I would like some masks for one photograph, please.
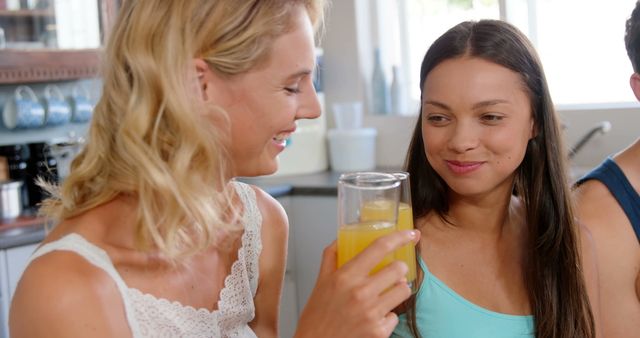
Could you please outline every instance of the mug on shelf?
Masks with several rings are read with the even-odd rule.
[[[68,101],[71,108],[71,122],[86,122],[90,120],[93,112],[93,105],[90,99],[89,93],[86,87],[75,85],[72,90],[72,94],[68,97]]]
[[[18,86],[14,92],[14,96],[6,101],[3,111],[3,121],[6,128],[11,129],[22,129],[35,128],[43,126],[45,118],[45,111],[42,105],[39,103],[36,95],[30,87],[26,86]]]
[[[65,100],[64,96],[59,88],[54,85],[47,85],[44,90],[44,97],[41,101],[43,106],[45,109],[45,125],[50,126],[62,125],[70,121],[71,117],[71,110],[68,103]]]

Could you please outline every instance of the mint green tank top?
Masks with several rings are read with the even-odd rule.
[[[419,263],[424,275],[424,279],[416,295],[417,304],[416,309],[416,316],[417,326],[422,338],[522,338],[526,337],[535,338],[534,329],[534,319],[532,315],[527,316],[511,315],[494,312],[483,308],[470,302],[462,297],[440,280],[430,273],[422,258],[419,258]],[[406,315],[400,315],[398,324],[391,337],[413,337],[407,324]]]

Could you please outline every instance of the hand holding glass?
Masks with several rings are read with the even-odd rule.
[[[407,172],[394,172],[393,174],[400,182],[400,190],[399,201],[397,209],[397,215],[396,230],[414,230],[409,175]],[[410,243],[395,251],[395,259],[405,262],[408,268],[406,276],[407,282],[410,286],[413,292],[417,291],[415,282],[417,274],[416,267],[416,253],[414,244]],[[370,204],[363,207],[361,218],[365,221],[372,219],[378,219],[384,217],[378,213],[392,213],[391,204],[383,207],[379,204]]]

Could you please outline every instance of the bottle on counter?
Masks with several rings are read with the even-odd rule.
[[[408,105],[407,90],[405,86],[405,82],[400,69],[398,66],[394,65],[392,69],[392,73],[393,75],[392,79],[390,93],[391,91],[391,113],[397,115],[408,115]]]
[[[378,115],[386,115],[390,113],[390,94],[382,63],[380,49],[376,47],[374,54],[374,67],[372,77],[372,113]]]
[[[320,48],[316,48],[315,50],[316,62],[316,66],[315,71],[313,74],[313,84],[315,89],[317,93],[324,93],[324,80],[323,76],[324,66],[324,51]]]

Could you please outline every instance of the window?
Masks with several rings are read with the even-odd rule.
[[[485,18],[506,20],[520,28],[535,45],[543,64],[554,102],[558,105],[607,105],[636,101],[629,87],[629,77],[633,71],[627,56],[624,41],[625,22],[633,10],[636,0],[421,0],[396,0],[400,27],[397,48],[402,51],[399,58],[404,68],[412,99],[417,101],[419,97],[418,75],[421,61],[429,45],[439,36],[452,26],[464,20],[476,20]],[[384,27],[385,19],[381,17],[380,24]]]

